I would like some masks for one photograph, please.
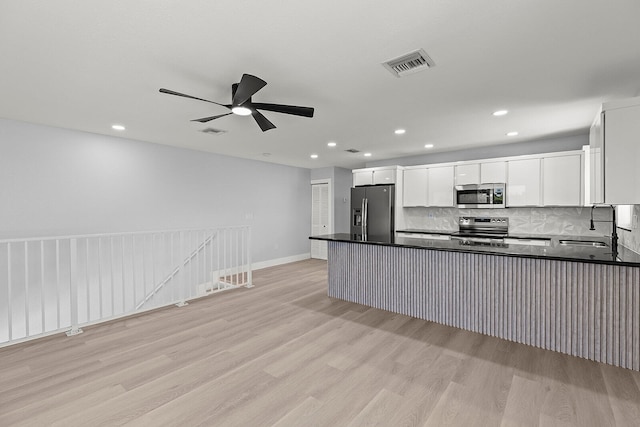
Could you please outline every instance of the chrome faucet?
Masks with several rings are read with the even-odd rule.
[[[590,230],[595,230],[594,222],[612,222],[612,227],[611,244],[613,256],[617,258],[618,250],[618,241],[617,228],[615,207],[612,205],[600,205],[594,204],[591,209]],[[612,210],[612,218],[610,221],[606,220],[593,220],[593,212],[596,207],[610,207]]]

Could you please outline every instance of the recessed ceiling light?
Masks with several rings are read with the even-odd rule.
[[[371,157],[372,155],[372,153],[364,153],[364,156],[367,157]]]
[[[112,124],[112,129],[116,130],[121,131],[125,130],[125,126],[118,124],[114,124],[113,126]]]
[[[435,146],[432,144],[426,144],[424,147],[428,149],[432,148]]]
[[[516,131],[511,131],[513,132],[509,132],[505,135],[510,136],[517,136],[518,134],[518,132]]]
[[[249,108],[238,106],[232,108],[232,113],[242,116],[247,116],[252,114],[252,112]]]
[[[313,159],[317,159],[318,157],[318,155],[316,154],[312,154],[309,156]]]
[[[406,133],[406,130],[404,129],[396,129],[394,132],[395,134],[400,135]]]
[[[504,115],[508,114],[508,110],[499,110],[494,112],[493,111],[493,116],[504,116]]]
[[[329,147],[334,147],[338,144],[335,142],[328,142],[327,145]]]

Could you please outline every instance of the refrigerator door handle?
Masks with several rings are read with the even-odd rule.
[[[361,226],[361,234],[363,234],[364,236],[365,224],[365,220],[366,216],[365,209],[365,198],[362,198],[361,203],[361,215],[362,217],[360,222]]]
[[[368,200],[366,197],[363,201],[364,206],[363,222],[365,229],[368,225]]]

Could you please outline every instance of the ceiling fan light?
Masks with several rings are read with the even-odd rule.
[[[232,108],[232,113],[242,116],[247,116],[252,114],[252,111],[248,108],[240,106],[238,106]]]

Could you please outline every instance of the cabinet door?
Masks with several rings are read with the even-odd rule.
[[[421,169],[408,169],[403,171],[403,206],[408,207],[423,206],[427,206],[427,189],[428,179],[427,168]]]
[[[603,146],[602,116],[599,112],[590,129],[589,140],[589,152],[590,166],[589,171],[590,187],[590,196],[589,198],[591,203],[604,203],[604,158],[602,154]]]
[[[582,206],[582,156],[578,154],[573,155],[548,157],[543,159],[542,175],[543,181],[543,205],[548,206]]]
[[[455,166],[455,181],[456,185],[479,184],[480,182],[480,165],[476,163],[474,164],[464,164]]]
[[[638,163],[640,156],[640,105],[605,111],[603,127],[604,127],[604,202],[608,204],[620,205],[633,204],[640,204],[640,170]]]
[[[481,163],[480,168],[480,183],[506,183],[507,180],[506,175],[507,166],[505,161],[499,161],[493,162]]]
[[[454,166],[445,166],[443,167],[438,167],[428,168],[428,189],[427,196],[428,206],[440,206],[445,207],[454,206]]]
[[[395,184],[395,177],[396,169],[390,169],[388,170],[377,170],[373,172],[373,184]]]
[[[373,171],[362,171],[358,172],[354,172],[353,175],[353,186],[372,185],[373,183]]]
[[[525,159],[519,160],[508,161],[507,206],[539,206],[541,203],[541,159]]]

